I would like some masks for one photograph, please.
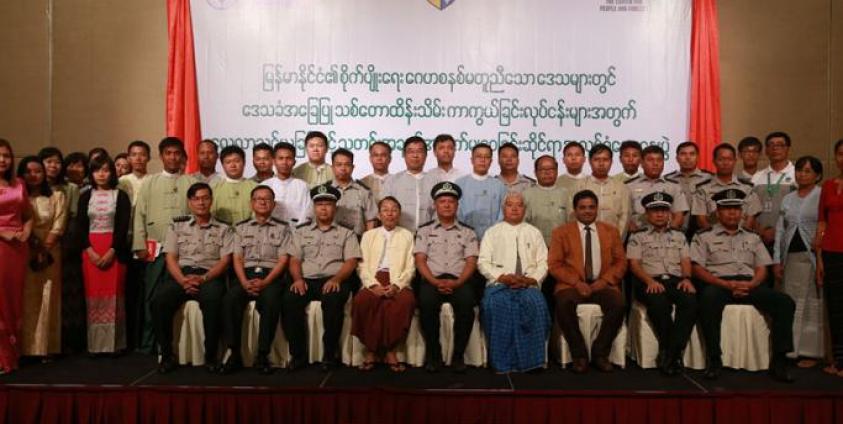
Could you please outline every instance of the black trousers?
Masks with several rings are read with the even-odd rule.
[[[143,289],[144,279],[144,275],[147,263],[144,261],[133,259],[128,263],[125,290],[125,303],[127,346],[128,350],[131,351],[140,346],[140,342],[142,338],[143,314],[143,307],[141,303],[144,296]]]
[[[822,257],[825,274],[823,288],[826,306],[827,306],[829,327],[831,339],[831,350],[834,362],[838,368],[843,367],[843,253],[831,252],[823,252]]]
[[[153,330],[163,358],[173,355],[172,343],[173,335],[173,317],[180,306],[188,300],[198,300],[202,312],[205,337],[204,344],[206,361],[213,363],[217,361],[220,332],[220,318],[222,306],[222,300],[226,289],[224,278],[219,277],[208,281],[200,285],[198,294],[190,295],[167,273],[152,297],[151,303]],[[205,269],[189,267],[183,267],[182,272],[186,275],[201,275],[207,273]]]
[[[344,308],[352,288],[359,280],[355,273],[340,284],[340,291],[326,294],[322,292],[322,287],[330,277],[325,277],[317,279],[305,279],[307,291],[303,296],[290,291],[291,282],[285,288],[283,294],[283,306],[282,326],[288,340],[292,357],[296,360],[304,362],[307,358],[307,331],[306,308],[311,301],[319,300],[321,303],[324,331],[322,339],[323,343],[323,362],[333,362],[337,360],[337,353],[344,317]]]
[[[429,361],[441,359],[441,345],[439,340],[440,334],[440,313],[442,303],[447,302],[451,304],[454,312],[454,346],[452,358],[461,358],[465,351],[473,326],[475,317],[476,293],[477,280],[476,275],[450,294],[440,294],[436,288],[419,277],[418,301],[422,331],[426,346],[426,355]],[[457,276],[449,274],[438,275],[437,278],[457,280]]]
[[[646,284],[637,279],[635,280],[636,296],[647,308],[647,313],[659,342],[659,352],[666,351],[670,358],[680,358],[684,349],[687,344],[697,319],[698,309],[698,303],[696,294],[687,293],[677,287],[682,278],[671,276],[666,279],[656,278],[664,286],[665,291],[661,293],[646,293]],[[674,319],[673,310],[674,304],[676,309]]]
[[[781,355],[793,351],[793,339],[792,334],[795,309],[795,303],[789,296],[781,292],[776,291],[762,283],[743,298],[734,298],[729,290],[713,285],[706,285],[700,292],[700,311],[701,325],[706,345],[707,356],[709,363],[720,363],[721,359],[720,334],[723,310],[727,304],[751,304],[759,310],[772,318],[771,333],[772,351],[773,355]],[[740,276],[720,277],[732,281],[749,281],[751,277]]]
[[[249,295],[236,278],[223,299],[223,329],[224,341],[234,355],[239,355],[241,346],[243,313],[249,302],[255,300],[257,309],[260,314],[259,330],[257,355],[265,357],[269,354],[281,313],[283,291],[287,278],[285,273],[282,277],[273,281],[261,290],[257,296]],[[264,278],[272,269],[264,269],[260,272],[256,272],[254,268],[245,268],[246,279]]]

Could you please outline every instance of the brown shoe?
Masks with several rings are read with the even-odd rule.
[[[588,363],[587,359],[583,358],[574,358],[572,365],[572,371],[577,374],[585,374],[588,370]]]
[[[605,373],[609,373],[613,371],[614,367],[607,358],[594,358],[594,366],[600,371]]]

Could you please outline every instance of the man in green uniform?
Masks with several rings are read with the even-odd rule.
[[[252,189],[258,185],[255,181],[243,178],[245,162],[245,152],[238,146],[233,145],[225,147],[221,152],[220,158],[225,174],[223,178],[215,184],[211,185],[214,196],[214,202],[212,208],[212,215],[218,220],[230,225],[248,219],[251,215],[251,209],[250,194]]]
[[[328,151],[328,140],[326,135],[319,131],[311,131],[305,135],[305,147],[308,161],[297,166],[293,169],[292,176],[305,181],[310,188],[329,182],[333,179],[333,175],[331,167],[324,162]]]

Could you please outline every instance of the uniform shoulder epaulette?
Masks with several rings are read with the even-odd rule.
[[[460,225],[470,229],[472,230],[476,230],[472,226],[465,223],[461,221],[457,221]]]
[[[624,180],[624,184],[629,184],[640,179],[640,176],[635,176],[637,177],[634,177],[625,181]]]
[[[231,222],[217,218],[213,218],[220,223],[225,225],[230,226],[232,225]]]
[[[418,228],[420,228],[432,225],[434,222],[435,224],[435,220],[431,220],[419,225]]]
[[[188,215],[179,215],[181,216],[176,216],[172,218],[172,222],[175,223],[186,222],[190,220],[192,216]]]
[[[754,187],[754,185],[751,180],[748,179],[743,177],[738,177],[737,180],[742,183],[751,186],[749,187]]]
[[[357,182],[356,183],[367,190],[371,191],[371,188],[360,179],[359,179],[355,181]]]
[[[669,175],[665,175],[664,177],[665,181],[671,182],[673,183],[680,184],[680,182]]]
[[[704,233],[712,231],[713,227],[708,227],[710,228],[702,229],[697,230],[696,234],[704,234]]]
[[[270,217],[270,220],[274,222],[286,225],[290,225],[289,224],[288,222],[278,218],[274,217]]]
[[[675,170],[670,172],[666,174],[665,173],[665,178],[670,177],[672,178],[678,176],[678,175],[680,172],[679,170]]]
[[[309,219],[297,225],[296,226],[295,228],[300,228],[308,226],[312,224],[312,221]]]
[[[339,227],[341,227],[353,232],[354,230],[354,228],[344,223],[339,223],[335,222],[335,224]]]
[[[701,172],[705,174],[712,175],[713,177],[714,173],[708,170],[704,169],[700,169]]]
[[[243,220],[242,220],[236,223],[235,226],[240,226],[238,225],[244,224],[250,221],[253,218],[248,218]]]
[[[711,179],[707,179],[707,180],[697,183],[695,187],[697,189],[701,188],[702,186],[707,184],[711,182]]]

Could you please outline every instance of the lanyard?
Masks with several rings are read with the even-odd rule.
[[[782,173],[774,185],[772,184],[771,179],[771,172],[768,172],[766,176],[767,178],[767,183],[766,190],[769,198],[772,199],[776,195],[777,195],[780,190],[780,185],[786,174]]]

